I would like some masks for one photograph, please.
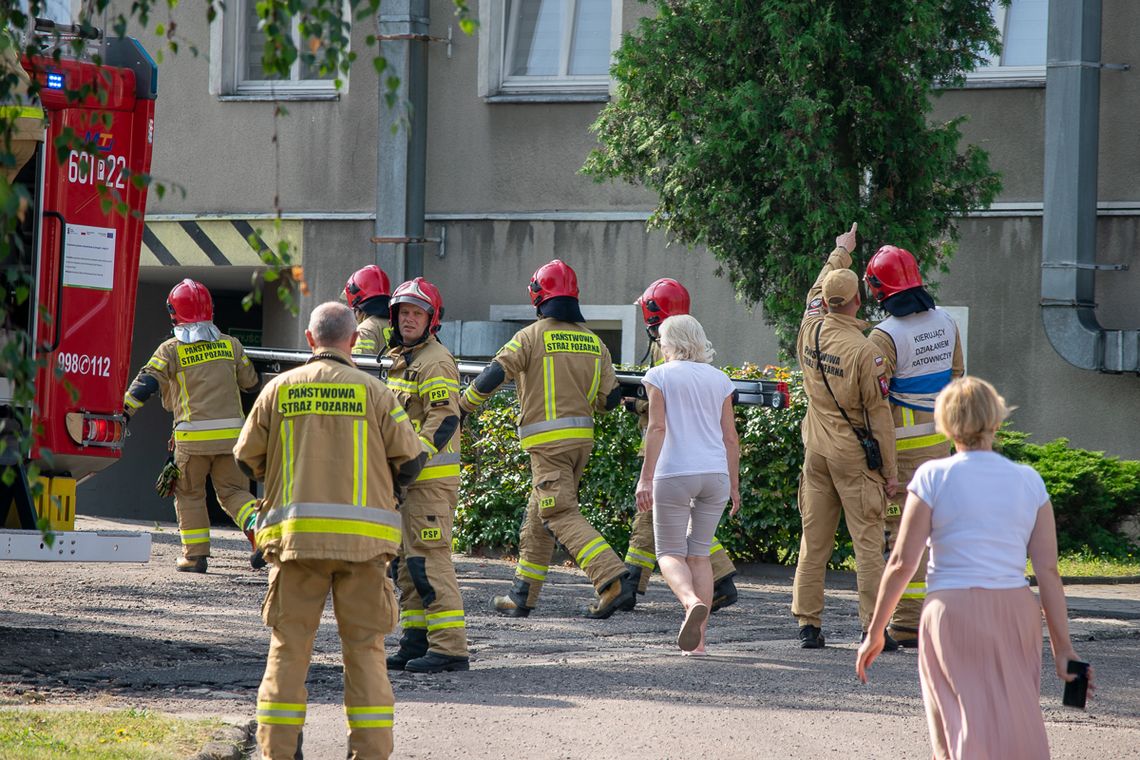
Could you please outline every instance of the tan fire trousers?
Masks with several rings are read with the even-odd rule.
[[[859,599],[859,616],[864,631],[871,621],[884,565],[884,518],[886,499],[883,480],[878,472],[871,473],[860,463],[834,461],[807,449],[800,479],[798,502],[802,523],[802,534],[793,590],[792,613],[801,625],[821,626],[821,617],[824,607],[824,585],[826,569],[835,545],[835,537],[841,510],[852,538],[855,553]]]
[[[653,512],[636,512],[634,518],[625,563],[639,566],[644,569],[640,575],[637,592],[641,594],[646,593],[650,577],[656,565],[655,545],[653,527]],[[725,578],[736,574],[737,570],[718,539],[714,537],[710,553],[714,584]]]
[[[447,656],[468,657],[464,610],[451,553],[453,513],[457,503],[457,488],[415,483],[409,490],[400,510],[402,525],[402,543],[397,564],[397,583],[400,593],[400,622],[405,632],[414,629],[426,629],[429,650]]]
[[[520,554],[515,576],[530,584],[525,606],[533,608],[536,604],[554,553],[556,540],[563,545],[599,592],[626,572],[624,564],[608,543],[581,514],[578,499],[579,484],[592,450],[592,441],[581,444],[570,444],[554,449],[530,449],[532,488],[520,535]]]
[[[232,453],[216,454],[186,454],[176,448],[175,461],[181,472],[174,489],[174,502],[181,540],[183,556],[189,558],[210,556],[210,523],[206,501],[206,477],[210,477],[220,505],[242,530],[246,529],[249,519],[256,514],[256,498],[248,491],[249,479],[239,470]]]
[[[384,635],[395,628],[397,606],[387,572],[390,555],[383,555],[366,562],[349,562],[338,560],[292,560],[274,563],[270,571],[268,590],[262,608],[262,618],[272,631],[265,673],[258,692],[258,720],[257,739],[263,760],[292,760],[305,719],[307,698],[306,681],[314,640],[330,589],[342,647],[344,672],[344,702],[348,728],[348,759],[353,760],[378,760],[390,757],[393,749],[392,729],[394,697],[386,670]]]

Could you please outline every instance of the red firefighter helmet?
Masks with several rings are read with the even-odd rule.
[[[392,293],[388,276],[377,265],[368,265],[358,270],[351,275],[346,284],[344,291],[347,303],[350,307],[357,309],[365,302],[373,298],[383,296],[388,296]]]
[[[566,296],[577,299],[579,295],[576,274],[571,267],[558,259],[554,259],[536,270],[530,281],[528,294],[534,306],[538,306],[553,297]]]
[[[670,316],[690,313],[690,296],[686,288],[676,280],[671,278],[661,278],[650,284],[636,302],[641,308],[645,325],[650,326],[658,325]]]
[[[211,321],[213,317],[213,306],[211,294],[207,288],[199,282],[189,279],[184,279],[171,290],[166,301],[168,311],[174,324],[179,325],[207,321]]]
[[[900,292],[923,285],[923,280],[916,261],[912,254],[904,249],[891,245],[884,245],[874,254],[868,263],[864,279],[873,297],[880,302]]]
[[[390,322],[393,328],[398,331],[398,319],[399,305],[405,303],[417,306],[425,310],[430,315],[428,334],[434,334],[439,331],[444,309],[441,293],[437,287],[422,277],[418,277],[403,283],[396,288],[390,299]]]

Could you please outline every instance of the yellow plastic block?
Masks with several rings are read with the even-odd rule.
[[[75,479],[67,477],[57,477],[49,478],[39,477],[39,481],[42,487],[41,495],[36,498],[36,511],[38,516],[42,518],[47,517],[51,530],[68,531],[74,530],[75,519],[76,485]]]

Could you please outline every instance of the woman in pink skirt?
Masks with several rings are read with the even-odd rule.
[[[1053,510],[1042,479],[1032,468],[1012,462],[992,450],[994,435],[1009,411],[1000,395],[984,380],[966,376],[951,383],[939,394],[935,409],[936,428],[954,442],[957,454],[922,464],[909,484],[900,537],[884,572],[869,633],[858,652],[856,670],[861,681],[884,646],[883,631],[930,539],[926,598],[919,631],[920,677],[934,757],[940,760],[1033,759],[1050,757],[1039,700],[1042,653],[1041,609],[1045,615],[1058,678],[1069,682],[1068,661],[1078,659],[1069,636],[1065,596],[1057,567],[1057,548]],[[1026,554],[1031,558],[1040,590],[1040,605],[1024,577]],[[1093,691],[1093,672],[1089,667],[1089,694]]]

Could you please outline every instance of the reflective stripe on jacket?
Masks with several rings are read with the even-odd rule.
[[[353,347],[353,354],[376,356],[388,351],[388,342],[392,332],[388,319],[373,315],[368,317],[358,325],[358,334],[356,342]]]
[[[455,359],[444,345],[434,336],[410,350],[401,346],[392,349],[388,355],[394,362],[388,373],[387,384],[407,412],[429,457],[416,482],[432,481],[433,485],[458,488],[460,471],[459,390],[459,376]],[[454,418],[455,428],[446,441],[438,441],[440,428],[449,418]]]
[[[238,339],[221,333],[217,340],[183,343],[172,337],[160,345],[139,373],[139,378],[148,375],[157,381],[164,408],[174,413],[174,437],[180,450],[192,454],[214,454],[230,452],[245,420],[239,389],[253,389],[260,380]],[[124,405],[133,410],[140,409],[146,399],[135,398],[129,390],[124,396]]]
[[[421,455],[422,445],[398,400],[379,380],[352,366],[348,356],[329,349],[323,349],[307,364],[279,375],[264,388],[254,405],[233,451],[236,458],[256,479],[265,481],[265,506],[258,517],[257,541],[267,554],[285,560],[306,558],[363,561],[384,554],[395,554],[399,545],[399,517],[395,511],[394,472],[404,463]]]
[[[515,380],[521,410],[518,421],[520,443],[524,449],[539,446],[555,446],[593,440],[593,411],[605,411],[606,397],[617,385],[610,352],[598,336],[582,325],[542,317],[518,332],[496,355],[495,360],[505,371],[505,380]],[[470,411],[484,401],[493,391],[479,392],[469,384],[460,403],[463,409]]]

